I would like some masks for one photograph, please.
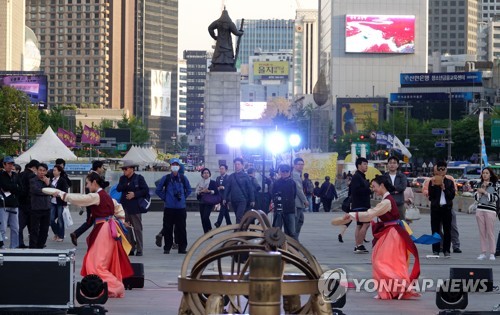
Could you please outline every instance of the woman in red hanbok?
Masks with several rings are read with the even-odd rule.
[[[102,188],[104,184],[104,180],[96,173],[90,173],[86,179],[86,187],[90,190],[90,194],[75,194],[58,192],[53,195],[59,195],[65,201],[80,206],[90,206],[91,210],[91,219],[94,223],[94,227],[87,239],[88,250],[83,260],[81,275],[84,276],[91,274],[95,274],[108,284],[108,293],[109,297],[113,297],[120,298],[124,296],[124,287],[122,279],[133,275],[133,270],[124,247],[130,248],[130,244],[126,243],[126,238],[123,232],[124,228],[122,226],[125,216],[123,208],[115,202]]]
[[[393,198],[390,193],[394,188],[387,178],[383,176],[377,176],[372,181],[373,190],[378,195],[383,197],[382,201],[374,207],[365,212],[352,212],[344,216],[344,220],[347,221],[354,219],[361,222],[370,222],[372,219],[377,218],[377,222],[372,222],[372,230],[374,238],[373,243],[372,259],[373,277],[378,285],[378,295],[374,298],[387,299],[406,299],[420,295],[412,289],[412,283],[418,279],[420,272],[420,267],[418,253],[417,249],[401,221],[399,215],[398,208]],[[409,270],[409,252],[414,256],[414,263],[411,272]]]

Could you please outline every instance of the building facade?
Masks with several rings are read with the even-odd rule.
[[[187,114],[186,121],[186,133],[190,133],[198,129],[204,129],[204,123],[205,98],[206,78],[208,69],[207,60],[207,51],[197,51],[187,50],[183,52],[183,57],[186,61],[187,74],[186,113]]]
[[[182,59],[178,61],[178,91],[177,102],[178,106],[177,123],[177,133],[179,136],[186,135],[186,125],[187,103],[187,65],[186,60]]]
[[[237,65],[245,64],[249,64],[249,57],[253,55],[257,52],[271,52],[288,51],[293,49],[295,29],[295,20],[278,19],[260,20],[245,19],[243,28],[244,30],[244,34],[241,38],[238,57],[237,61]],[[240,29],[241,21],[237,19],[236,24]]]
[[[9,0],[0,0],[0,70],[5,71],[18,71],[23,70],[23,57],[25,42],[25,7],[24,0],[13,1]]]
[[[295,96],[307,94],[312,94],[314,86],[317,81],[318,77],[318,11],[309,9],[298,9],[296,13],[295,27],[294,46],[293,54],[294,58],[293,63],[294,79],[293,92]]]
[[[428,0],[429,4],[429,25],[428,30],[429,34],[428,41],[428,54],[431,55],[433,51],[438,51],[442,54],[460,55],[464,54],[475,55],[477,50],[477,40],[478,22],[480,6],[480,0]]]

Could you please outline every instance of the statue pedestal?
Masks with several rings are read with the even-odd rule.
[[[229,170],[233,170],[233,159],[241,154],[239,149],[228,148],[225,139],[227,133],[231,127],[240,125],[240,81],[241,75],[237,72],[207,72],[205,95],[204,124],[205,135],[204,142],[204,155],[205,161],[204,165],[211,170],[212,174],[217,174],[218,167],[222,163],[228,164]]]

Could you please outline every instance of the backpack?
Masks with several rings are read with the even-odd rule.
[[[148,190],[145,196],[143,197],[138,197],[138,199],[139,211],[142,213],[147,213],[149,208],[151,204],[151,197],[149,192],[149,188],[148,186]],[[139,176],[143,176],[139,174],[135,174],[138,175],[134,177],[134,186],[137,187],[139,186]]]
[[[303,181],[303,185],[304,193],[307,195],[311,195],[313,194],[314,186],[311,180],[309,179]]]

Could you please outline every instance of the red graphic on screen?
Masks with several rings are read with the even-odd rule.
[[[346,52],[375,53],[415,53],[415,16],[391,15],[367,16],[369,15],[346,15]]]

